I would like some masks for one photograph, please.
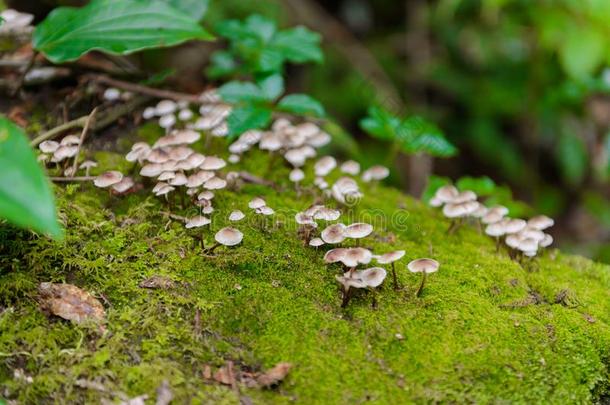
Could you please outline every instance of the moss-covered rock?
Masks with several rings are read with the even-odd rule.
[[[356,218],[374,224],[376,232],[362,243],[379,253],[402,248],[408,253],[397,267],[402,290],[394,291],[388,282],[377,294],[377,306],[373,309],[371,295],[361,290],[346,309],[340,309],[341,295],[334,277],[341,269],[323,264],[323,250],[306,247],[298,237],[293,215],[313,203],[315,196],[306,188],[298,197],[286,179],[288,170],[277,161],[270,177],[285,189],[281,193],[261,185],[244,185],[240,191],[217,192],[211,228],[203,231],[186,230],[182,224],[160,214],[166,206],[143,190],[126,197],[113,197],[86,184],[57,188],[58,202],[67,233],[65,241],[55,242],[4,226],[0,227],[0,395],[24,403],[95,403],[146,394],[154,401],[156,388],[167,379],[178,403],[239,403],[237,390],[212,383],[202,377],[205,364],[216,368],[231,360],[239,370],[265,370],[282,361],[295,365],[282,385],[272,390],[237,387],[255,403],[341,404],[366,402],[384,404],[419,402],[538,403],[590,403],[608,394],[610,357],[610,269],[582,258],[564,255],[554,249],[524,266],[510,259],[506,251],[497,252],[493,242],[470,225],[448,236],[448,223],[439,213],[391,188],[363,185],[365,196],[358,206],[344,212],[344,223]],[[105,305],[109,317],[105,334],[94,327],[79,326],[41,312],[37,302],[37,284],[44,281],[72,283],[96,295]],[[246,237],[238,248],[218,248],[215,257],[204,257],[195,237],[202,233],[209,246],[215,231],[228,224],[227,215],[236,208],[248,213],[247,219],[237,225]],[[432,274],[421,298],[413,296],[420,279],[406,270],[408,259],[431,256],[442,264],[438,273]],[[258,194],[278,213],[264,223],[247,208],[247,202]],[[139,282],[156,274],[174,280],[173,289],[140,289]],[[256,153],[243,162],[241,169],[260,174],[267,172],[267,157]],[[33,379],[14,378],[16,368]],[[83,388],[83,381],[98,383],[98,387]],[[194,215],[193,210],[175,210],[180,215]],[[110,154],[101,160],[121,162]]]

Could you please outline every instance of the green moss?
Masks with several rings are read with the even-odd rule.
[[[179,403],[237,403],[237,398],[232,389],[208,384],[202,377],[203,365],[221,366],[229,359],[248,369],[261,370],[285,360],[295,365],[286,381],[276,390],[241,389],[256,403],[287,403],[318,404],[368,402],[387,404],[415,402],[586,403],[607,395],[610,359],[610,268],[552,250],[525,268],[509,259],[506,251],[496,253],[494,243],[469,226],[448,237],[448,224],[440,214],[390,188],[365,186],[365,199],[347,215],[375,224],[376,233],[363,243],[378,252],[405,248],[408,256],[397,267],[403,291],[396,292],[386,285],[378,294],[378,308],[372,309],[370,295],[360,292],[345,311],[340,308],[341,298],[334,277],[340,269],[323,265],[323,251],[304,247],[294,229],[293,214],[311,204],[315,198],[306,190],[298,197],[285,180],[288,170],[278,161],[272,168],[272,178],[288,190],[280,194],[264,186],[245,185],[240,192],[217,192],[212,228],[202,231],[207,245],[213,243],[213,232],[228,224],[227,215],[234,208],[246,212],[250,221],[237,224],[245,234],[244,243],[233,249],[218,248],[216,257],[204,257],[196,243],[193,232],[159,214],[165,204],[142,191],[127,197],[114,197],[87,184],[57,188],[58,204],[68,233],[64,242],[54,242],[5,226],[0,228],[0,379],[4,394],[25,403],[58,402],[97,403],[103,398],[117,400],[113,393],[155,396],[155,388],[167,378]],[[74,283],[103,299],[109,315],[106,334],[43,315],[37,306],[36,286],[41,281]],[[421,256],[433,256],[442,263],[440,271],[431,276],[421,299],[413,297],[420,278],[407,272],[405,262]],[[250,213],[246,203],[255,195],[263,195],[278,214],[263,227]],[[137,287],[144,278],[159,274],[177,282],[171,290],[147,290]],[[242,168],[262,176],[269,166],[265,155],[256,152],[242,163]],[[119,165],[125,172],[131,168],[114,154],[95,155],[106,165]],[[76,380],[95,380],[106,386],[106,393],[78,387]],[[20,368],[34,379],[31,385],[13,378],[13,370]],[[561,292],[570,299],[555,303]],[[194,215],[193,210],[177,211],[181,215]],[[195,328],[197,311],[200,315],[199,329]]]

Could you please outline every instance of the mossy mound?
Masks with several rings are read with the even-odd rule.
[[[305,247],[297,235],[293,216],[315,201],[307,189],[298,197],[286,179],[288,170],[277,161],[269,177],[285,189],[282,193],[261,185],[246,184],[239,192],[217,192],[212,228],[202,231],[209,245],[215,231],[228,224],[227,213],[239,208],[249,216],[236,226],[245,233],[243,244],[233,249],[218,249],[215,257],[205,257],[194,238],[197,233],[159,214],[168,208],[144,190],[126,197],[113,197],[86,184],[57,188],[59,208],[67,230],[65,241],[57,243],[4,226],[0,227],[0,386],[0,395],[24,403],[98,403],[103,399],[117,401],[117,391],[132,396],[147,394],[154,400],[156,388],[167,379],[178,403],[238,403],[236,390],[208,382],[201,376],[204,365],[221,366],[230,359],[241,369],[265,370],[282,361],[295,365],[286,380],[273,390],[240,388],[255,403],[345,404],[366,402],[384,404],[419,402],[536,403],[586,403],[602,399],[608,392],[610,357],[610,268],[552,250],[523,267],[471,225],[447,236],[448,223],[439,213],[389,187],[362,185],[365,196],[359,205],[343,214],[343,222],[356,219],[374,224],[376,232],[361,243],[379,253],[403,248],[408,253],[397,267],[402,291],[393,291],[389,278],[377,295],[377,307],[371,307],[372,295],[361,291],[345,310],[340,308],[341,298],[334,276],[341,269],[323,265],[323,250]],[[107,306],[107,333],[42,314],[37,304],[37,284],[44,281],[72,283],[96,295]],[[421,299],[413,296],[420,278],[407,272],[405,263],[416,257],[435,257],[442,265],[438,273],[432,275]],[[246,206],[252,196],[263,196],[277,214],[262,224]],[[168,276],[176,283],[173,289],[140,289],[141,280],[154,275]],[[262,153],[253,153],[240,167],[258,175],[264,174],[269,162]],[[78,387],[77,380],[97,381],[104,390]],[[14,369],[22,369],[32,382],[14,378]],[[193,211],[174,211],[181,215],[194,215]],[[108,154],[105,162],[121,160]]]

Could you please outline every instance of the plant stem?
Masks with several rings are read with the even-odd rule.
[[[218,243],[217,241],[213,246],[207,249],[206,253],[209,254],[211,253],[222,244]]]
[[[78,147],[76,155],[74,156],[74,160],[72,168],[72,178],[76,174],[78,166],[78,161],[80,154],[81,148],[88,131],[91,123],[94,118],[97,111],[97,106],[91,112],[87,118],[79,139]]]
[[[351,298],[351,290],[348,286],[347,288],[342,290],[343,292],[343,297],[342,301],[341,308],[346,308]]]
[[[392,270],[393,280],[394,290],[396,290],[397,291],[399,289],[397,277],[395,269],[395,265],[393,261],[392,264]]]
[[[424,270],[424,272],[422,272],[422,276],[421,283],[416,293],[416,296],[419,297],[423,291],[425,284],[427,276],[427,274]]]

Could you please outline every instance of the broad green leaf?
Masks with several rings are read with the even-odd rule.
[[[606,158],[606,172],[607,176],[610,176],[610,132],[606,134],[604,141],[604,150]]]
[[[250,129],[262,129],[268,126],[272,118],[272,111],[268,108],[249,104],[244,106],[240,106],[233,109],[227,120],[229,131],[229,138],[233,138]]]
[[[245,22],[246,26],[249,31],[253,33],[261,39],[263,43],[267,43],[273,37],[276,32],[276,25],[274,21],[257,14],[255,14],[248,17]]]
[[[208,77],[212,79],[216,79],[228,76],[234,74],[238,69],[238,65],[235,59],[229,51],[221,50],[213,53],[210,60],[210,66],[206,69],[206,73]]]
[[[588,166],[588,156],[586,148],[583,141],[576,136],[566,132],[561,135],[556,146],[556,156],[564,179],[571,185],[577,185],[581,183],[586,173]]]
[[[311,61],[321,63],[323,60],[323,54],[320,47],[321,37],[318,33],[312,31],[304,27],[297,27],[277,33],[274,37],[270,44],[272,48],[280,51],[284,58],[292,62],[299,63],[309,62]]]
[[[450,143],[445,137],[441,130],[427,120],[417,116],[413,116],[405,120],[401,125],[396,137],[405,153],[414,153],[423,152],[436,157],[449,157],[457,154],[457,148]]]
[[[292,94],[284,97],[278,104],[278,108],[287,112],[306,115],[311,114],[322,118],[325,114],[324,108],[316,99],[304,94]]]
[[[54,198],[49,184],[41,168],[38,164],[34,153],[30,147],[26,137],[22,130],[6,118],[0,117],[0,217],[5,219],[21,227],[27,228],[56,237],[61,237],[62,232],[56,217]]]
[[[283,77],[279,74],[273,74],[259,81],[258,83],[262,96],[268,101],[273,101],[277,99],[284,91],[284,81]]]
[[[250,82],[232,81],[225,84],[218,89],[218,93],[223,100],[230,103],[234,103],[252,101],[265,101],[265,98],[260,88],[255,84]]]
[[[255,65],[256,71],[261,72],[281,72],[285,59],[280,50],[267,47],[262,50],[261,52],[257,53]]]
[[[35,49],[42,52],[51,62],[60,63],[77,59],[93,49],[115,54],[127,54],[149,48],[172,46],[192,39],[208,40],[214,38],[201,27],[195,19],[159,0],[94,0],[87,6],[80,8],[60,7],[51,12],[44,21],[36,27],[33,37],[33,45]]]
[[[209,4],[209,0],[167,0],[170,5],[176,9],[181,11],[195,20],[199,21],[203,18],[206,13],[208,9]]]
[[[233,20],[226,20],[222,21],[216,25],[215,29],[218,34],[235,42],[245,42],[251,45],[257,44],[260,48],[272,38],[276,31],[276,27],[275,22],[259,15],[254,14],[248,17],[245,21]]]
[[[466,190],[470,190],[474,192],[480,196],[488,196],[493,194],[496,188],[495,182],[490,178],[486,176],[480,177],[475,177],[465,176],[457,180],[456,185],[457,188],[462,191]]]
[[[400,119],[394,116],[380,107],[373,106],[368,109],[368,116],[364,118],[360,121],[360,127],[370,135],[379,139],[388,141],[392,141],[395,139],[396,133],[400,125]]]
[[[567,37],[560,47],[559,52],[561,63],[565,71],[573,78],[580,79],[591,76],[603,61],[606,49],[606,37],[602,33],[598,32],[594,26],[579,26],[568,31]]]

